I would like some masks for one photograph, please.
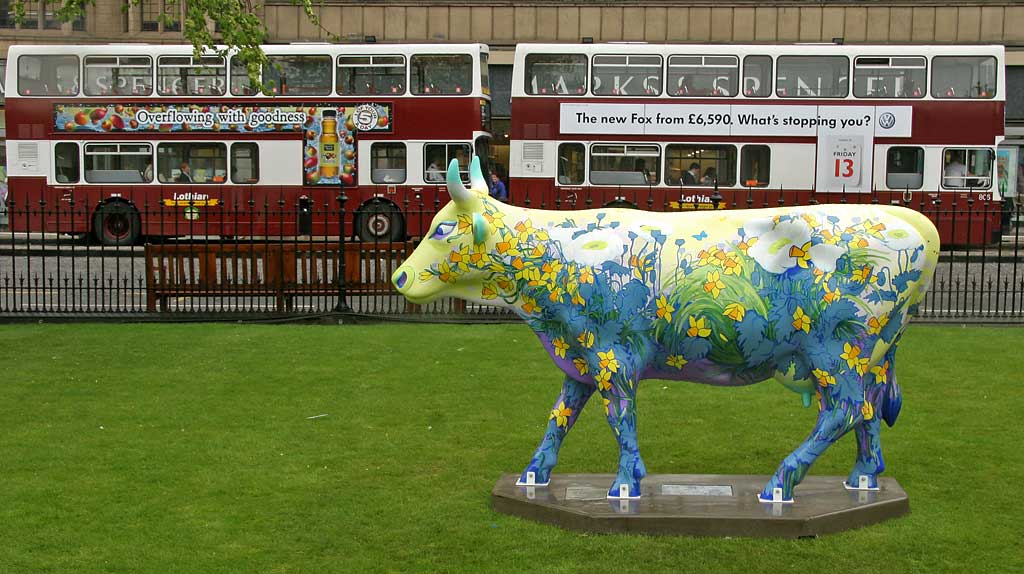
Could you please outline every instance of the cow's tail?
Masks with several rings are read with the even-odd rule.
[[[902,407],[902,394],[901,389],[897,381],[895,366],[895,352],[897,345],[894,343],[886,353],[885,358],[889,365],[887,372],[881,399],[881,416],[888,426],[892,427],[895,423]]]

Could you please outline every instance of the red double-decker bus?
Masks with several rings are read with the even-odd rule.
[[[607,205],[660,209],[711,208],[714,189],[723,197],[718,207],[810,202],[900,202],[928,211],[938,224],[944,243],[980,245],[997,240],[1000,229],[999,188],[994,167],[996,147],[1003,138],[1005,86],[1002,46],[842,45],[659,45],[625,44],[519,44],[513,73],[509,187],[514,201],[567,209]]]
[[[6,82],[6,108],[9,160],[9,198],[13,203],[11,230],[89,233],[108,246],[132,244],[144,236],[170,236],[190,228],[217,235],[338,234],[338,210],[326,208],[324,216],[302,221],[303,206],[333,206],[341,184],[349,200],[345,209],[357,212],[349,230],[366,240],[396,239],[422,234],[423,217],[407,218],[408,197],[418,205],[432,205],[443,182],[445,165],[456,157],[468,169],[472,154],[488,158],[490,100],[487,69],[488,48],[480,44],[339,45],[311,44],[264,46],[271,63],[262,69],[263,91],[253,88],[246,68],[228,52],[195,57],[191,46],[130,45],[16,46],[9,49]],[[267,205],[301,205],[285,217],[264,217]],[[71,214],[62,207],[76,205]]]

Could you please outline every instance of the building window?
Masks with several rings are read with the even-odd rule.
[[[662,78],[662,57],[657,55],[594,55],[593,59],[591,84],[592,93],[596,95],[614,95],[618,96],[643,95],[657,95],[661,94]]]
[[[152,181],[153,174],[152,161],[152,149],[150,144],[85,144],[85,180],[90,183],[148,183]]]
[[[731,145],[684,145],[666,145],[666,182],[670,185],[693,186],[714,186],[716,182],[720,186],[734,186],[736,178],[736,147]]]
[[[141,0],[139,4],[141,15],[141,31],[146,32],[157,32],[160,28],[160,13],[162,0]]]
[[[473,63],[472,56],[468,54],[435,54],[433,55],[415,55],[411,57],[411,80],[413,93],[419,95],[447,95],[468,94],[472,92],[473,72]]]
[[[44,29],[51,30],[60,30],[63,23],[58,19],[56,11],[62,6],[59,2],[48,1],[43,4],[43,21]]]
[[[990,189],[992,182],[993,154],[991,149],[946,148],[943,153],[943,187],[958,189]]]
[[[248,143],[233,143],[231,146],[231,181],[236,184],[253,184],[258,182],[259,178],[259,149],[256,143],[246,142]]]
[[[582,185],[584,182],[585,170],[585,149],[583,143],[561,143],[558,148],[558,183],[561,185]]]
[[[24,8],[24,17],[20,25],[20,29],[38,29],[39,25],[39,10],[40,0],[26,0],[23,2]]]
[[[525,90],[527,94],[542,95],[582,95],[586,93],[587,70],[587,57],[583,54],[528,54],[525,59]]]
[[[163,5],[163,32],[177,32],[181,30],[181,10],[183,0],[175,2],[164,0]]]
[[[404,183],[406,179],[406,147],[404,143],[392,142],[381,142],[372,144],[371,151],[371,182],[381,184],[397,184]]]
[[[446,180],[447,166],[453,158],[458,160],[460,175],[463,182],[469,182],[469,164],[472,151],[470,144],[425,144],[424,149],[424,181],[428,183],[444,183]]]
[[[161,183],[190,183],[199,184],[224,183],[226,178],[226,146],[222,143],[163,143],[158,146],[157,160],[158,178]]]
[[[660,149],[658,145],[596,144],[591,146],[590,161],[590,183],[596,185],[656,185],[660,180]]]
[[[0,0],[0,29],[13,29],[15,26],[15,15],[12,3],[10,0]]]
[[[923,185],[924,169],[924,150],[919,147],[890,147],[887,153],[886,172],[886,187],[890,189],[918,189]]]
[[[65,142],[56,144],[54,157],[55,181],[62,184],[72,183],[76,183],[80,180],[79,153],[79,148],[77,143]]]
[[[739,61],[737,56],[724,56],[678,55],[668,57],[668,72],[667,76],[668,94],[676,96],[705,97],[730,97],[736,95],[739,75]]]
[[[401,55],[389,55],[367,56],[339,56],[337,63],[337,90],[339,94],[350,95],[389,94],[401,95],[405,93],[406,70],[405,57]]]
[[[741,185],[748,187],[765,187],[769,185],[770,177],[770,147],[766,145],[745,145],[741,151],[740,173]]]

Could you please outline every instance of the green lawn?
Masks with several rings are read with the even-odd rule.
[[[719,539],[583,535],[495,513],[489,506],[490,491],[500,474],[522,470],[539,439],[562,380],[526,326],[379,325],[373,326],[129,325],[0,325],[0,344],[6,359],[0,378],[0,572],[246,573],[469,572],[959,572],[1000,573],[1024,570],[1021,548],[1024,487],[1024,329],[917,326],[909,330],[897,360],[905,401],[898,425],[882,432],[888,475],[897,478],[911,497],[910,517],[815,540]],[[817,410],[800,408],[800,398],[772,382],[736,390],[651,380],[640,387],[640,442],[650,473],[769,473],[810,431]],[[600,409],[591,405],[565,443],[558,472],[614,472],[618,454]],[[854,438],[848,435],[813,466],[812,474],[847,475],[854,458]]]

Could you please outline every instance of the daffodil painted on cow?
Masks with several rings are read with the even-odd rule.
[[[490,198],[477,160],[473,160],[471,189],[462,186],[455,161],[448,168],[448,188],[453,200],[433,219],[432,232],[394,274],[393,283],[410,301],[421,303],[448,295],[513,309],[531,326],[565,376],[562,391],[554,403],[544,437],[519,480],[547,484],[562,442],[592,394],[600,393],[605,414],[619,444],[620,460],[608,497],[638,497],[645,468],[638,448],[636,389],[641,379],[671,379],[725,386],[748,385],[773,378],[800,395],[807,406],[816,401],[820,413],[810,436],[784,459],[760,495],[766,501],[781,489],[783,501],[792,501],[793,490],[819,455],[847,432],[854,431],[858,450],[847,483],[849,488],[877,488],[877,477],[884,469],[880,440],[881,420],[892,426],[901,408],[901,395],[896,379],[896,346],[909,318],[929,287],[939,248],[938,232],[927,218],[914,210],[879,205],[833,205],[677,214],[608,209],[569,212],[533,210],[506,205]]]

